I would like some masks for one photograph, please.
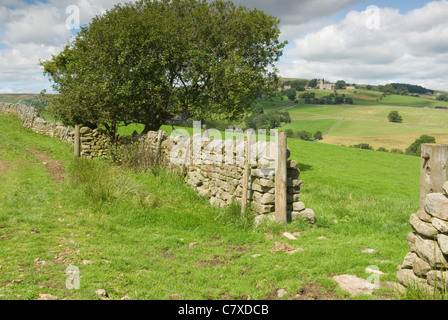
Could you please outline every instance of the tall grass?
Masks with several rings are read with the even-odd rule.
[[[79,188],[88,199],[94,203],[112,202],[121,198],[134,195],[138,193],[138,186],[128,177],[124,173],[122,169],[116,166],[112,166],[107,163],[99,160],[75,159],[68,168],[70,185],[75,188]]]

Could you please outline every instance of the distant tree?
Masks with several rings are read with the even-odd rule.
[[[426,135],[422,135],[422,136],[414,141],[406,150],[406,154],[416,156],[420,156],[421,150],[421,144],[426,143],[435,143],[436,141],[434,137]]]
[[[297,93],[295,88],[292,88],[284,90],[284,94],[288,97],[288,99],[292,101],[296,100]]]
[[[315,93],[313,92],[308,92],[300,94],[300,98],[302,98],[307,99],[305,98],[314,99],[315,97]]]
[[[252,115],[251,117],[247,117],[245,120],[246,127],[252,129],[257,130],[257,126],[254,120],[254,118]]]
[[[352,98],[348,97],[346,98],[345,99],[345,104],[353,104],[354,103]]]
[[[448,94],[442,94],[436,97],[438,98],[435,98],[439,101],[448,101]]]
[[[395,89],[391,84],[387,84],[383,86],[379,86],[379,91],[383,92],[386,95],[390,94],[394,94],[395,93]]]
[[[405,86],[400,86],[396,88],[396,93],[400,95],[408,95],[409,93],[408,88]]]
[[[285,111],[286,112],[276,112],[279,114],[281,122],[286,123],[291,123],[291,118],[289,112]]]
[[[323,139],[323,135],[321,131],[316,131],[313,136],[315,140],[321,140]]]
[[[296,137],[302,140],[308,141],[312,140],[312,135],[311,133],[304,130],[303,131],[299,131],[294,133],[294,137]]]
[[[338,90],[346,89],[347,84],[346,83],[344,80],[338,80],[335,85],[335,89]]]
[[[388,152],[388,150],[386,148],[382,147],[381,147],[377,149],[377,151],[384,152]]]
[[[252,112],[255,114],[263,114],[264,112],[264,110],[262,106],[258,104],[256,106],[255,104],[252,108]]]
[[[373,147],[366,143],[359,143],[361,144],[354,145],[351,147],[357,148],[369,150],[373,150]]]
[[[313,88],[317,87],[318,83],[318,80],[317,79],[313,79],[308,81],[308,86],[312,88]]]
[[[371,85],[367,85],[366,88],[368,90],[372,90],[373,87]]]
[[[407,92],[412,93],[422,94],[431,93],[431,94],[435,92],[434,91],[430,89],[427,89],[421,86],[417,85],[408,84],[398,83],[391,83],[391,84],[394,88],[394,89],[398,91],[403,90],[403,88],[405,88]]]
[[[293,137],[294,133],[292,129],[288,129],[284,131],[286,132],[285,133],[287,137]]]
[[[399,114],[398,111],[391,111],[388,116],[388,118],[389,122],[400,123],[402,122],[402,118]]]
[[[290,84],[292,88],[293,88],[297,91],[305,91],[305,86],[306,86],[308,81],[306,80],[302,80],[296,79],[298,80],[292,80]]]
[[[390,150],[391,153],[402,154],[403,154],[403,151],[400,149],[394,148]]]
[[[268,129],[280,127],[283,124],[290,123],[291,119],[288,112],[271,111],[261,114],[257,114],[255,113],[245,119],[246,127],[254,129]]]
[[[334,102],[332,103],[337,104],[343,104],[345,99],[344,98],[343,96],[338,96],[340,95],[334,97]]]

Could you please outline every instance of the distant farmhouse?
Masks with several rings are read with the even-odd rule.
[[[335,86],[335,84],[329,83],[325,83],[323,79],[322,78],[319,82],[318,87],[321,90],[327,90],[331,91],[334,90]]]

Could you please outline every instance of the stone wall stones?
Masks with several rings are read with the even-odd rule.
[[[234,203],[241,204],[243,187],[244,157],[247,146],[247,141],[241,140],[235,141],[210,139],[201,135],[186,137],[181,136],[173,138],[164,133],[160,146],[160,152],[161,164],[168,168],[183,172],[187,183],[197,191],[199,195],[209,197],[212,205],[224,207]],[[253,141],[251,145],[251,157],[250,161],[251,173],[248,200],[250,201],[252,210],[257,214],[272,219],[275,211],[275,174],[274,145],[269,142]],[[302,217],[315,223],[315,212],[311,209],[307,209],[305,205],[300,199],[300,192],[304,183],[299,178],[300,173],[295,160],[288,160],[287,202],[288,208],[288,220],[292,221]],[[149,132],[146,136],[141,137],[141,141],[154,150],[158,144],[157,138],[158,132]],[[226,150],[226,145],[231,147],[233,142],[233,146]],[[258,220],[263,220],[260,216]]]
[[[411,252],[406,255],[402,265],[397,267],[397,277],[400,283],[405,286],[415,285],[423,289],[433,292],[434,288],[442,289],[446,291],[448,287],[448,249],[448,195],[446,192],[442,193],[431,193],[426,196],[424,204],[424,209],[410,216],[410,223],[414,231],[408,234],[407,241]],[[444,186],[444,190],[448,190],[448,181]]]

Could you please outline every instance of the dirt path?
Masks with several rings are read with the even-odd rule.
[[[33,155],[35,157],[43,162],[46,166],[46,168],[48,172],[53,178],[54,182],[59,183],[63,181],[65,177],[65,171],[66,169],[64,165],[63,165],[59,162],[55,161],[43,153],[40,152],[35,150],[30,149],[26,149],[26,151]]]

